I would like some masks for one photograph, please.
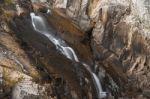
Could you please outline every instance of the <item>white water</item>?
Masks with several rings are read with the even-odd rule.
[[[101,83],[99,80],[97,75],[93,72],[91,70],[87,64],[83,63],[82,63],[85,67],[90,73],[92,76],[94,80],[95,86],[98,93],[99,93],[98,96],[99,99],[104,98],[107,96],[106,93],[107,92],[104,92],[102,88]]]
[[[52,13],[50,9],[48,9],[47,12],[47,14],[51,14]]]
[[[106,92],[103,91],[102,88],[101,84],[96,74],[94,73],[92,73],[92,75],[94,79],[98,89],[97,89],[99,93],[98,99],[99,98],[105,98],[106,96]]]
[[[65,43],[66,42],[61,39],[54,36],[53,37],[53,33],[51,33],[46,25],[46,23],[44,19],[42,18],[44,17],[38,16],[37,16],[33,13],[30,14],[32,21],[32,23],[34,30],[46,36],[56,47],[59,51],[69,59],[73,60],[74,61],[79,62],[79,60],[74,50]],[[83,64],[86,68],[91,74],[94,80],[96,89],[99,94],[97,95],[99,95],[98,98],[102,98],[106,97],[106,92],[103,91],[102,88],[101,84],[96,74],[90,70],[89,66],[87,66],[87,65],[83,63]]]
[[[67,45],[64,41],[59,38],[54,37],[50,31],[49,31],[47,26],[46,25],[44,20],[41,16],[37,16],[33,13],[30,14],[32,20],[32,24],[35,30],[36,31],[46,36],[46,38],[47,36],[49,40],[54,44],[55,44],[56,48],[64,55],[68,58],[77,62],[79,62],[79,61],[73,49]]]

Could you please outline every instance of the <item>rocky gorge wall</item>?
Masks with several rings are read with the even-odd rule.
[[[137,90],[142,90],[143,93],[148,91],[150,86],[149,83],[149,76],[150,78],[149,71],[149,29],[150,23],[149,19],[150,15],[149,9],[150,11],[150,1],[148,0],[92,0],[61,0],[61,2],[57,2],[60,0],[54,0],[53,8],[62,8],[65,10],[65,14],[71,18],[83,31],[88,31],[92,29],[92,33],[90,38],[92,50],[97,63],[99,64],[103,64],[103,65],[106,70],[111,67],[113,69],[108,71],[112,72],[112,71],[116,73],[117,75],[126,80],[130,83],[133,88],[129,89],[138,93]],[[112,75],[116,75],[114,74],[112,73]]]
[[[17,12],[12,16],[21,15],[24,13],[29,12],[33,10],[36,12],[40,11],[45,13],[45,9],[49,8],[54,16],[51,16],[48,21],[57,29],[55,30],[60,30],[60,36],[72,46],[78,54],[80,56],[81,60],[85,61],[93,66],[92,68],[96,73],[99,77],[105,90],[108,90],[115,99],[119,98],[147,99],[149,98],[150,90],[150,86],[149,82],[150,80],[150,76],[149,69],[150,71],[149,52],[149,46],[150,20],[149,22],[150,14],[150,0],[33,0],[29,1],[24,0],[20,0],[19,8],[15,7]],[[0,40],[7,41],[2,39],[4,38],[1,36]],[[11,45],[10,43],[8,44],[4,43],[4,45]],[[6,39],[9,36],[5,36]],[[59,20],[58,22],[55,20]],[[67,25],[71,23],[71,25]],[[30,68],[35,66],[31,66]],[[0,34],[3,35],[3,33]]]

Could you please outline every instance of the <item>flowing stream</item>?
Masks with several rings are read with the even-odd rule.
[[[45,36],[56,46],[57,50],[58,50],[65,56],[69,59],[76,62],[80,62],[74,50],[66,44],[66,42],[59,37],[55,36],[54,34],[47,25],[46,22],[42,16],[36,15],[34,14],[36,13],[30,13],[31,18],[33,27],[35,31],[36,31],[44,35]],[[90,73],[92,76],[98,95],[98,98],[100,99],[106,97],[106,95],[107,97],[106,92],[103,91],[102,88],[101,84],[96,74],[89,69],[88,65],[84,64],[83,64]]]

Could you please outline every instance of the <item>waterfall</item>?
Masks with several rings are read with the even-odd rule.
[[[51,32],[50,30],[49,32],[49,30],[45,23],[43,18],[41,16],[37,16],[33,13],[30,14],[32,20],[32,24],[34,28],[34,30],[46,36],[47,38],[48,36],[48,38],[56,47],[60,52],[68,58],[74,61],[79,62],[79,61],[73,49],[66,44],[65,41],[62,40],[62,39],[54,37]]]
[[[90,73],[91,74],[93,79],[94,79],[95,86],[98,93],[98,97],[99,99],[104,98],[107,96],[106,92],[103,91],[102,87],[97,75],[93,72],[91,70],[87,64],[83,63],[82,63],[84,67],[85,65],[85,67]]]
[[[47,11],[47,14],[51,14],[51,10],[49,8]]]
[[[103,91],[102,88],[101,84],[96,74],[94,73],[92,73],[92,75],[94,79],[97,86],[97,89],[99,93],[98,96],[99,94],[98,98],[101,98],[99,99],[104,98],[106,97],[106,92]]]
[[[79,60],[74,50],[65,43],[65,41],[60,38],[57,37],[52,34],[50,30],[48,26],[47,28],[46,21],[42,18],[44,17],[38,16],[37,17],[34,13],[30,13],[31,18],[33,27],[35,31],[36,31],[44,35],[56,46],[57,50],[58,50],[69,59],[73,60],[71,61],[79,62]],[[96,74],[90,70],[89,66],[83,63],[83,64],[90,73],[92,77],[95,80],[93,80],[95,84],[96,89],[98,93],[98,98],[100,99],[106,97],[106,92],[103,91],[102,88],[101,84]]]

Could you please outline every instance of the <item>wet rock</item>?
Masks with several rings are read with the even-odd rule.
[[[93,57],[90,49],[91,49],[89,45],[88,39],[89,39],[86,35],[85,37],[85,33],[79,29],[79,27],[72,23],[71,22],[69,19],[65,18],[65,16],[63,16],[54,11],[52,11],[52,15],[48,16],[48,20],[50,25],[54,26],[54,28],[56,28],[58,32],[56,33],[61,36],[62,40],[63,39],[69,43],[72,48],[73,46],[73,48],[76,52],[81,60],[84,62],[91,64],[93,64],[92,60],[92,56]],[[56,21],[59,20],[61,21]],[[69,26],[67,25],[70,24]],[[82,49],[84,50],[79,50]]]
[[[100,68],[102,66],[105,70],[104,76],[100,71],[95,71],[100,75],[100,79],[104,81],[103,83],[104,89],[111,93],[110,96],[112,95],[116,98],[121,97],[119,98],[130,97],[140,99],[144,98],[144,96],[149,97],[147,92],[148,91],[144,92],[145,89],[150,88],[149,79],[149,32],[149,28],[150,24],[149,19],[149,0],[140,1],[142,0],[56,0],[52,1],[44,0],[32,0],[32,4],[34,11],[38,11],[40,8],[40,11],[46,13],[48,8],[52,8],[52,12],[50,16],[45,15],[48,19],[49,25],[56,29],[56,35],[59,35],[75,49],[81,60],[91,65],[92,70],[95,70],[95,68]],[[21,39],[31,46],[31,53],[28,49],[28,55],[38,63],[36,64],[41,64],[49,70],[48,73],[54,72],[59,73],[66,72],[62,74],[67,78],[64,79],[71,79],[70,81],[75,81],[75,79],[70,78],[79,78],[76,76],[72,76],[70,70],[75,71],[68,66],[74,66],[70,61],[66,59],[55,51],[55,47],[51,44],[47,43],[49,41],[42,37],[34,36],[37,34],[31,33],[31,26],[25,28],[22,24],[27,23],[24,21],[19,21],[25,18],[23,17],[14,20],[18,23],[17,26],[20,27],[21,25],[21,31],[18,27],[15,31],[20,35]],[[81,89],[76,81],[77,84],[77,91],[71,91],[70,97],[78,98],[78,88]],[[27,68],[32,68],[27,66],[31,63],[26,61],[17,54],[16,55],[23,64],[26,64]],[[2,63],[7,63],[17,65],[16,63],[8,58],[4,58]],[[55,97],[64,97],[59,94],[62,93],[57,89]],[[62,67],[67,64],[67,68],[70,69],[63,68],[59,70],[60,66],[56,63],[62,64]],[[16,51],[17,46],[16,48],[9,47],[15,54],[19,52]],[[5,41],[4,45],[10,44],[13,47],[13,43]],[[4,24],[2,28],[6,31],[8,30]],[[22,30],[29,30],[30,34],[26,33]],[[3,43],[6,39],[0,36]],[[48,60],[57,60],[53,62],[51,62]],[[144,93],[141,96],[141,90]],[[70,86],[74,86],[74,82]],[[58,59],[63,60],[58,62]],[[97,66],[92,64],[97,63]],[[21,70],[20,67],[16,69]],[[33,95],[34,99],[37,97]],[[85,94],[86,90],[82,93]],[[50,52],[52,54],[46,54]],[[65,60],[65,63],[61,62]],[[65,76],[69,74],[71,76]],[[104,84],[105,80],[107,84]],[[29,97],[33,97],[30,94]],[[77,73],[73,72],[74,75]],[[52,56],[48,59],[46,58]],[[64,89],[59,87],[57,88]],[[46,49],[52,50],[50,51]],[[55,54],[56,56],[52,55]],[[31,69],[25,69],[30,70]],[[106,76],[109,75],[109,77]]]
[[[95,90],[93,86],[94,86],[93,81],[91,75],[88,71],[82,64],[71,61],[58,51],[57,51],[55,46],[47,37],[40,33],[36,32],[33,28],[31,23],[31,19],[27,16],[22,16],[24,17],[16,17],[11,24],[12,24],[12,28],[14,32],[15,31],[17,37],[21,40],[24,40],[21,42],[26,42],[31,48],[31,49],[35,52],[31,54],[31,53],[27,51],[27,53],[30,57],[35,59],[38,64],[42,64],[43,67],[39,67],[42,68],[47,72],[50,74],[56,74],[64,78],[64,79],[67,83],[69,87],[73,91],[77,94],[78,99],[82,99],[84,97],[88,97],[87,92],[85,91],[83,91],[85,87],[90,87],[92,88],[91,91],[89,90],[92,94],[92,98],[97,97],[95,94]],[[57,28],[56,31],[52,24],[50,24],[51,27],[50,27],[52,35],[56,36],[59,35],[55,33],[57,33]],[[88,86],[86,83],[84,86],[84,80],[81,80],[85,77],[86,77],[89,79],[91,86]],[[58,93],[57,92],[58,97],[61,97],[59,93],[59,91],[57,91]],[[21,23],[27,24],[29,25],[24,25]],[[19,26],[20,28],[17,27]],[[74,28],[73,25],[72,27]],[[53,60],[55,61],[50,61]],[[84,87],[81,87],[82,86]]]

